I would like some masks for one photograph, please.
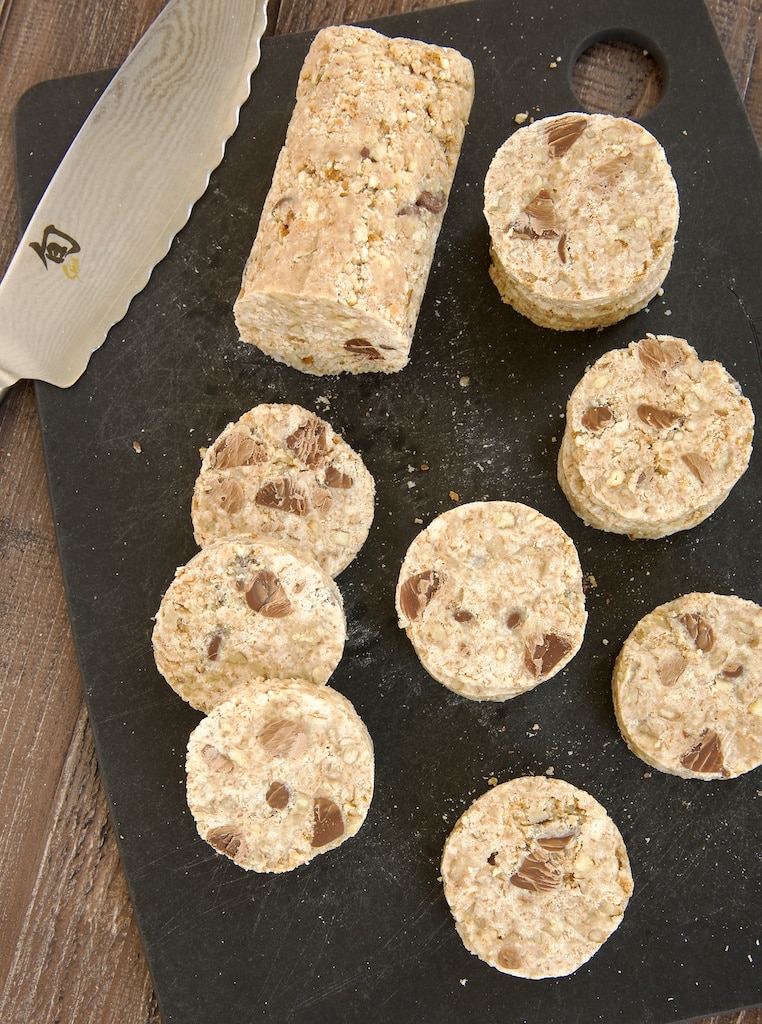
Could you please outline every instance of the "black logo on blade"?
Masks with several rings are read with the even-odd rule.
[[[74,238],[59,230],[53,225],[48,225],[44,230],[42,242],[31,242],[30,246],[38,255],[46,268],[50,262],[57,265],[63,265],[68,258],[80,252],[80,247]]]

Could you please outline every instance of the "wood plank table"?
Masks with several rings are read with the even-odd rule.
[[[0,408],[0,829],[0,1020],[5,1024],[127,1024],[161,1021],[130,906],[96,764],[68,619],[47,492],[33,388],[22,381]],[[17,240],[11,125],[12,110],[24,90],[39,81],[119,65],[162,7],[165,0],[0,0],[0,273],[4,272]],[[762,0],[706,0],[758,140],[762,143]],[[271,0],[268,33],[280,34],[437,5],[443,0]],[[632,64],[623,79],[612,72],[627,56],[614,50],[603,51],[578,69],[584,87],[607,103],[630,84],[636,103],[647,101],[652,82]],[[711,1018],[712,1024],[762,1024],[762,1009]]]

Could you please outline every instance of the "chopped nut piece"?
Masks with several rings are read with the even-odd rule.
[[[591,857],[585,852],[580,852],[575,859],[574,864],[574,875],[580,877],[587,877],[595,870],[595,863]]]
[[[529,854],[509,880],[512,885],[536,893],[542,893],[552,891],[560,886],[562,878],[560,869],[552,863],[547,852],[537,848]]]
[[[537,679],[544,679],[566,655],[572,648],[572,644],[565,638],[552,633],[544,635],[525,650],[524,663],[528,671]]]
[[[285,439],[286,444],[296,457],[310,468],[314,468],[322,463],[325,459],[327,451],[326,424],[317,417],[310,417]]]
[[[657,429],[668,429],[674,427],[682,422],[682,418],[679,414],[644,403],[637,406],[637,414],[641,421],[650,427]]]
[[[682,460],[694,476],[703,484],[707,484],[711,482],[714,474],[711,463],[702,455],[696,452],[691,452],[682,455]]]
[[[207,744],[201,751],[203,759],[210,769],[219,772],[227,774],[233,771],[235,767],[234,762],[228,757],[211,744]]]
[[[271,618],[280,618],[289,615],[292,610],[291,604],[277,576],[271,570],[263,569],[256,574],[245,593],[247,605],[253,610]]]
[[[714,644],[714,634],[710,624],[700,613],[687,613],[680,616],[679,620],[686,630],[697,649],[705,653],[709,652],[712,648]]]
[[[711,729],[704,729],[695,744],[680,757],[680,763],[686,768],[697,773],[706,774],[725,773],[721,741],[717,733]]]
[[[505,944],[499,950],[497,956],[498,965],[508,971],[514,971],[521,968],[523,961],[522,954],[520,946],[512,944]]]
[[[316,797],[313,804],[313,833],[311,844],[314,848],[324,846],[338,838],[344,833],[344,822],[340,808],[331,800],[326,797]]]
[[[281,477],[262,486],[255,496],[255,501],[258,505],[301,516],[307,515],[310,509],[310,503],[307,495],[290,477]]]
[[[257,735],[258,740],[270,756],[282,758],[292,758],[300,755],[306,747],[306,735],[302,726],[296,721],[289,719],[274,719],[267,723]]]
[[[571,115],[557,119],[546,129],[549,151],[551,158],[558,158],[564,155],[582,134],[587,126],[587,118]]]
[[[341,751],[341,759],[346,764],[355,764],[361,755],[359,749],[352,740],[342,740],[340,745]]]
[[[278,781],[273,781],[269,787],[266,794],[266,801],[269,806],[277,810],[282,810],[287,807],[290,799],[290,792],[286,784]]]
[[[681,717],[679,712],[668,706],[657,708],[656,713],[658,716],[666,721],[676,721]]]
[[[217,850],[235,860],[238,853],[245,850],[245,839],[242,833],[238,831],[235,825],[227,825],[211,828],[206,835],[206,841]]]
[[[331,463],[325,469],[324,481],[326,486],[333,489],[349,489],[353,486],[354,481],[352,476],[340,470]]]
[[[412,621],[420,616],[439,588],[442,582],[439,574],[433,570],[428,570],[407,578],[400,588],[400,605],[403,615]]]
[[[558,254],[561,261],[564,265],[567,261],[568,254],[567,247],[567,235],[565,231],[560,236],[557,248]]]
[[[620,469],[615,469],[608,477],[606,480],[606,485],[612,487],[619,487],[624,481],[624,472]]]
[[[597,433],[613,423],[614,419],[613,413],[609,407],[605,405],[591,406],[586,409],[581,418],[581,425],[592,432]]]

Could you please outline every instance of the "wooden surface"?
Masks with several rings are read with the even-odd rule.
[[[145,1024],[161,1021],[132,914],[100,783],[66,611],[47,492],[32,386],[27,381],[16,386],[0,409],[0,845],[0,1021],[7,1024]],[[17,227],[13,189],[12,110],[23,91],[38,81],[119,65],[163,5],[165,0],[0,0],[0,274],[16,249]],[[758,140],[762,143],[762,0],[708,0],[708,5]],[[443,0],[271,0],[269,33],[285,33],[440,4]],[[613,49],[593,53],[579,73],[584,86],[604,104],[629,89],[635,105],[649,102],[654,83],[647,69],[627,68],[628,56]],[[762,1024],[762,1009],[712,1019],[713,1024]],[[619,66],[632,81],[622,84]]]

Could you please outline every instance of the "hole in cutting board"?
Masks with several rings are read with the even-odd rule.
[[[583,110],[590,113],[604,113],[639,119],[654,109],[664,94],[667,83],[666,62],[655,54],[659,52],[643,38],[626,33],[612,32],[586,41],[581,47],[572,69],[571,78],[572,89]]]

